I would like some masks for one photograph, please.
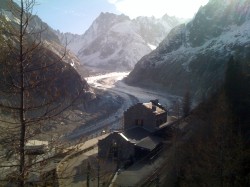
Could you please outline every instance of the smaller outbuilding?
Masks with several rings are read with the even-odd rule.
[[[25,154],[28,155],[40,155],[45,153],[48,148],[48,141],[32,140],[30,140],[26,143],[25,148]]]
[[[132,162],[136,160],[140,159],[157,150],[161,147],[163,139],[159,137],[154,136],[148,131],[141,127],[134,127],[123,133],[119,132],[114,132],[105,138],[101,140],[99,140],[98,145],[99,150],[98,151],[98,156],[102,158],[116,160],[122,162]]]
[[[110,135],[103,139],[98,141],[98,156],[105,159],[122,160],[127,160],[133,157],[134,155],[134,145],[123,133],[115,132],[114,132],[110,134]]]

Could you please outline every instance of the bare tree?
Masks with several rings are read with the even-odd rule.
[[[0,39],[2,51],[5,53],[1,57],[0,74],[1,78],[0,101],[1,114],[0,118],[2,135],[1,138],[1,158],[6,160],[1,166],[11,171],[11,179],[17,182],[18,186],[23,187],[28,179],[29,174],[36,163],[41,161],[28,162],[28,158],[26,146],[27,142],[36,137],[52,124],[57,123],[57,119],[76,102],[81,102],[81,97],[86,88],[81,78],[70,65],[63,63],[64,52],[61,57],[48,49],[48,44],[43,43],[42,35],[46,28],[41,28],[38,30],[30,25],[33,18],[32,11],[35,4],[35,0],[22,0],[18,1],[18,5],[10,0],[9,7],[14,20],[10,21],[6,20],[4,16],[0,19],[3,24]],[[74,80],[74,84],[72,86],[72,80]]]

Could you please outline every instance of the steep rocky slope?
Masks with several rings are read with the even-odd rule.
[[[37,85],[38,91],[36,93],[36,99],[41,98],[46,98],[49,94],[53,95],[60,92],[61,99],[57,97],[58,101],[62,99],[69,100],[81,92],[81,97],[87,101],[94,96],[85,80],[80,76],[76,70],[79,63],[79,61],[74,54],[66,51],[59,39],[52,29],[37,16],[29,15],[30,17],[25,34],[23,38],[23,50],[28,52],[23,55],[25,66],[24,78],[28,85],[32,85],[32,89],[37,90],[33,85]],[[18,35],[19,23],[19,13],[18,15],[19,8],[17,4],[13,4],[12,8],[7,0],[3,0],[0,4],[0,20],[1,26],[0,31],[0,46],[2,55],[0,59],[1,63],[1,72],[0,76],[2,81],[1,86],[1,96],[5,96],[4,91],[11,89],[11,85],[14,84],[9,81],[13,80],[18,81],[20,78],[19,63],[18,59],[19,45],[20,39]],[[10,33],[16,33],[13,35]],[[16,12],[12,11],[15,9]]]
[[[211,0],[208,4],[200,9],[194,18],[187,24],[180,25],[171,30],[167,37],[160,43],[158,48],[149,54],[143,57],[136,65],[134,69],[127,78],[127,83],[143,86],[165,89],[171,92],[181,95],[188,90],[197,96],[214,92],[219,85],[223,82],[225,69],[227,63],[232,55],[239,61],[244,62],[249,62],[250,51],[250,0]]]

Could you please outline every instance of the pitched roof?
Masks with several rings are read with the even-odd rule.
[[[150,131],[147,130],[141,127],[135,127],[130,129],[129,129],[124,132],[123,135],[133,143],[136,143],[146,137],[150,135]]]
[[[161,143],[163,139],[155,136],[148,136],[146,137],[137,143],[136,146],[152,151],[154,149]]]

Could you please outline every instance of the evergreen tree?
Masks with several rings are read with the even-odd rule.
[[[183,117],[186,117],[190,114],[191,108],[192,103],[190,93],[191,92],[187,91],[184,96],[182,103],[182,107]]]
[[[244,90],[244,88],[242,80],[242,72],[240,63],[233,58],[235,57],[231,57],[227,65],[227,67],[225,75],[225,89],[227,98],[229,99],[232,105],[233,110],[236,115],[239,115],[241,109],[240,108],[241,103],[238,102],[240,101]]]
[[[249,126],[248,124],[250,120],[249,114],[250,112],[250,69],[248,64],[246,63],[240,63],[237,61],[232,57],[231,57],[228,63],[226,72],[225,77],[225,90],[227,98],[229,101],[231,105],[233,113],[234,118],[235,128],[236,131],[240,131],[244,133],[246,137],[249,136]],[[244,70],[243,68],[244,65]]]

